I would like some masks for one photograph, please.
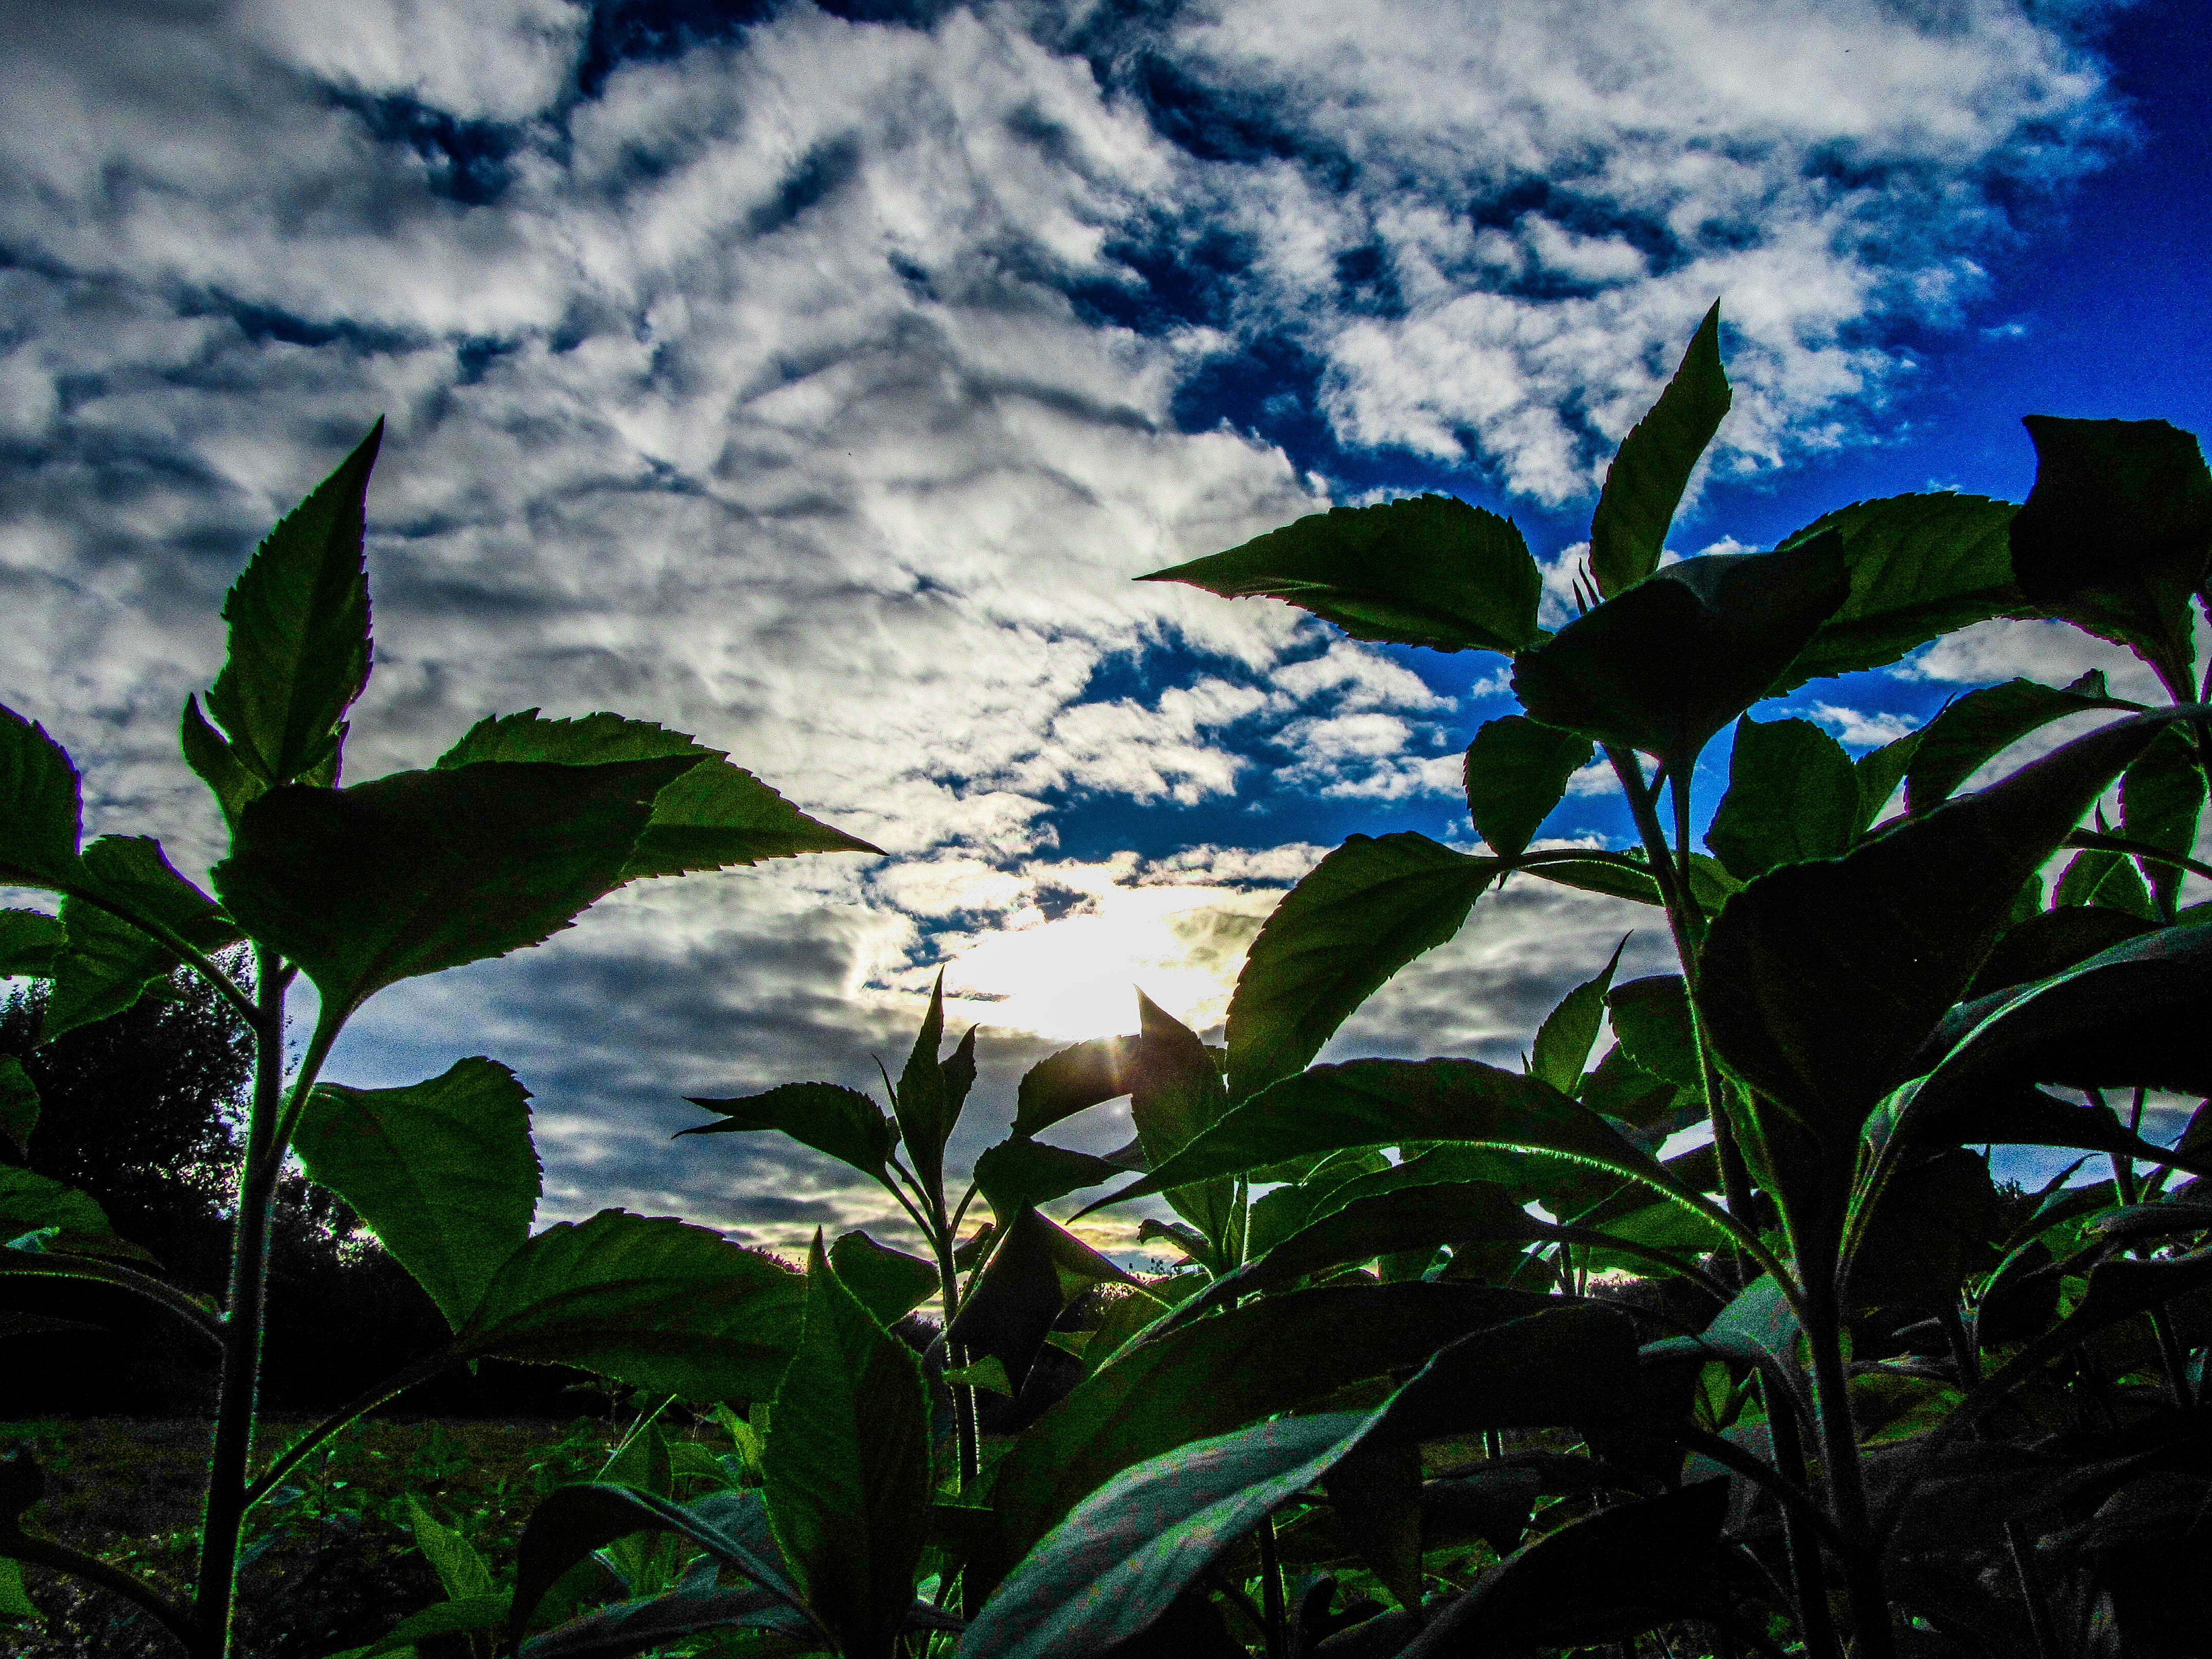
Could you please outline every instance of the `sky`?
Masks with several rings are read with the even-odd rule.
[[[881,1090],[942,969],[956,1029],[984,1028],[956,1168],[1005,1133],[1019,1070],[1066,1042],[1134,1027],[1133,986],[1216,1040],[1238,962],[1280,892],[1346,835],[1410,830],[1470,847],[1458,759],[1477,725],[1511,708],[1500,658],[1355,645],[1286,605],[1130,580],[1334,505],[1441,489],[1514,517],[1544,566],[1556,619],[1607,460],[1717,298],[1735,401],[1671,537],[1677,554],[1762,547],[1846,501],[1936,489],[2021,499],[2033,478],[2027,412],[2211,422],[2206,10],[2188,0],[1129,0],[1120,5],[526,0],[76,0],[0,15],[0,700],[48,726],[82,769],[91,831],[153,834],[196,877],[222,852],[218,817],[175,751],[177,710],[221,665],[220,599],[260,534],[383,415],[389,427],[369,498],[376,667],[348,741],[350,779],[426,764],[486,714],[613,710],[690,732],[888,855],[821,857],[624,890],[540,950],[386,991],[358,1014],[327,1075],[383,1087],[487,1053],[533,1091],[550,1221],[617,1204],[790,1249],[822,1226],[903,1237],[887,1201],[819,1157],[762,1135],[670,1140],[701,1115],[683,1102],[815,1079]],[[1516,1058],[1547,1007],[1632,931],[1623,975],[1665,968],[1664,929],[1632,906],[1518,882],[1358,1012],[1325,1053]],[[2149,688],[2133,658],[2047,623],[1992,623],[1759,711],[1815,719],[1859,753],[1981,682],[2108,667],[2118,690]],[[1621,801],[1591,776],[1546,833],[1624,840]],[[1125,1109],[1102,1109],[1061,1138],[1096,1150],[1127,1139]],[[1701,817],[1725,785],[1724,744],[1700,773]],[[1133,1215],[1085,1224],[1125,1247]]]

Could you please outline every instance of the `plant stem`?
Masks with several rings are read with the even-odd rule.
[[[1808,1517],[1794,1507],[1784,1506],[1785,1534],[1792,1589],[1797,1605],[1798,1620],[1808,1659],[1842,1659],[1842,1649],[1828,1600],[1819,1537]],[[1778,1473],[1802,1490],[1811,1491],[1794,1401],[1769,1385],[1765,1370],[1756,1372],[1770,1426],[1771,1442]]]
[[[2059,1649],[2041,1589],[2033,1571],[2033,1555],[2021,1522],[2008,1520],[2002,1525],[2017,1587],[2027,1612],[2039,1659],[2058,1659]],[[1954,1297],[1938,1310],[1962,1393],[1978,1387],[1982,1380],[1979,1355],[1975,1344],[1969,1337]],[[1995,1438],[1984,1417],[1974,1424],[1976,1438],[1986,1443]]]
[[[955,1369],[966,1364],[964,1346],[951,1344],[948,1335],[960,1308],[958,1278],[950,1229],[941,1226],[928,1230],[939,1267],[945,1329],[948,1334],[947,1357]],[[951,1389],[960,1485],[963,1491],[977,1479],[979,1472],[978,1436],[973,1389],[964,1383],[953,1383]]]
[[[270,1227],[282,1155],[273,1156],[283,1105],[282,1013],[289,977],[272,954],[256,947],[256,1059],[227,1310],[215,1439],[210,1455],[194,1604],[196,1659],[225,1659],[229,1651],[240,1534],[246,1507],[246,1470],[252,1452],[263,1342]]]
[[[1264,1613],[1263,1627],[1267,1659],[1286,1659],[1286,1623],[1285,1594],[1273,1516],[1264,1516],[1255,1532],[1260,1557]]]
[[[1858,1444],[1851,1416],[1841,1343],[1841,1319],[1837,1291],[1838,1266],[1832,1251],[1823,1251],[1820,1261],[1801,1261],[1807,1304],[1803,1329],[1811,1356],[1823,1462],[1832,1515],[1847,1546],[1843,1557],[1854,1624],[1853,1659],[1894,1659],[1895,1649],[1888,1602],[1876,1542],[1873,1538]]]

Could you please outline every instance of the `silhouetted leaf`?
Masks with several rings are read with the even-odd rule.
[[[1863,834],[1877,819],[1898,790],[1919,750],[1925,729],[1911,732],[1858,757],[1853,765],[1859,792],[1859,809],[1854,831],[1855,836]]]
[[[897,1127],[869,1097],[841,1085],[819,1083],[783,1085],[755,1096],[722,1099],[689,1097],[690,1103],[720,1115],[722,1121],[678,1131],[678,1136],[765,1131],[780,1132],[880,1181],[885,1177],[886,1161],[897,1143]]]
[[[55,917],[28,909],[0,909],[0,976],[44,977],[51,975],[55,957],[64,947],[66,937],[61,922]]]
[[[1139,992],[1140,1034],[1130,1074],[1132,1120],[1147,1162],[1156,1166],[1221,1117],[1229,1097],[1212,1052],[1188,1029]],[[1216,1254],[1226,1259],[1242,1256],[1241,1240],[1230,1237],[1242,1220],[1232,1183],[1223,1182],[1189,1182],[1187,1191],[1162,1188],[1177,1213],[1199,1228]]]
[[[101,1206],[88,1194],[22,1168],[0,1164],[0,1246],[21,1236],[52,1227],[95,1237],[112,1235],[112,1226]]]
[[[2012,503],[1948,491],[1861,501],[1825,515],[1777,544],[1786,550],[1832,531],[1841,536],[1850,594],[1777,680],[1771,694],[1781,695],[1811,679],[1885,666],[1929,641],[1983,620],[2021,612],[2027,603],[2014,582],[2006,531],[2017,509]]]
[[[1826,535],[1783,552],[1702,556],[1661,569],[1565,627],[1553,640],[1516,658],[1512,686],[1532,716],[1546,724],[1655,756],[1670,772],[1688,766],[1714,733],[1757,701],[1848,592],[1839,538]]]
[[[1519,651],[1541,635],[1536,622],[1541,575],[1513,522],[1449,495],[1426,495],[1366,507],[1335,508],[1307,517],[1233,549],[1139,578],[1185,582],[1226,597],[1268,596],[1287,599],[1362,639],[1457,650]]]
[[[1089,1040],[1055,1052],[1025,1072],[1018,1085],[1018,1106],[1012,1131],[1018,1136],[1030,1136],[1065,1117],[1129,1092],[1128,1071],[1138,1040],[1133,1035]]]
[[[581,768],[538,763],[486,763],[449,771],[404,772],[342,790],[289,785],[260,796],[245,809],[231,855],[211,872],[217,893],[242,927],[298,964],[321,993],[325,1024],[348,1013],[376,990],[403,979],[494,957],[544,940],[616,884],[659,789],[688,763],[672,758]]]
[[[532,710],[480,722],[435,763],[441,770],[488,762],[543,762],[579,765],[688,756],[695,763],[663,787],[622,876],[624,880],[709,870],[808,853],[882,850],[804,814],[752,775],[730,763],[725,753],[654,724],[601,712],[579,719],[546,720]]]
[[[581,1366],[647,1389],[695,1400],[768,1398],[798,1344],[805,1283],[763,1255],[747,1251],[702,1228],[607,1209],[580,1224],[557,1224],[531,1238],[502,1265],[447,1352],[456,1359],[489,1357]]]
[[[68,939],[52,963],[53,985],[43,1018],[40,1042],[50,1042],[69,1030],[118,1013],[134,1005],[148,987],[165,979],[181,962],[165,945],[107,910],[71,893],[63,900],[61,921]],[[102,836],[82,849],[83,868],[95,890],[133,914],[166,927],[203,951],[216,951],[239,941],[241,933],[211,899],[169,866],[156,840],[141,836]]]
[[[2173,854],[2186,855],[2193,849],[2197,825],[2206,798],[2206,781],[2191,744],[2182,728],[2170,727],[2125,771],[2121,784],[2122,828],[2127,837]],[[2137,866],[2154,896],[2160,917],[2171,921],[2184,877],[2181,868],[2150,859],[2137,859]]]
[[[14,1147],[19,1158],[27,1152],[28,1140],[38,1122],[40,1104],[38,1091],[16,1056],[0,1056],[0,1138]]]
[[[1731,404],[1732,394],[1720,357],[1718,345],[1719,305],[1717,301],[1695,331],[1677,370],[1654,406],[1627,435],[1610,466],[1591,527],[1590,568],[1601,594],[1609,598],[1651,574],[1657,567],[1675,509],[1695,465]]]
[[[2032,604],[2134,651],[2158,671],[2178,701],[2194,696],[2189,669],[2194,659],[2191,597],[2205,583],[2212,554],[2212,477],[2193,435],[2161,421],[2078,420],[2031,415],[2023,420],[2038,453],[2036,484],[2010,527],[2014,578]]]
[[[232,756],[265,787],[317,775],[316,781],[333,781],[343,714],[366,685],[370,668],[369,605],[364,556],[365,493],[384,429],[380,418],[358,447],[266,536],[226,597],[222,614],[228,626],[228,658],[207,696],[207,712],[227,732]]]
[[[686,1586],[651,1597],[633,1600],[603,1607],[524,1642],[517,1659],[619,1659],[667,1645],[682,1638],[723,1628],[763,1628],[799,1639],[809,1634],[805,1621],[769,1592],[750,1589],[693,1589]]]
[[[61,890],[83,879],[78,855],[81,811],[78,775],[65,752],[39,726],[0,706],[0,884]]]
[[[1908,809],[1917,817],[1945,801],[1973,773],[2014,742],[2066,715],[2105,709],[2132,712],[2140,707],[2108,696],[2102,671],[2090,671],[2062,690],[2021,678],[1973,691],[1949,704],[1923,729],[1905,778]]]
[[[1730,784],[1705,833],[1705,841],[1733,875],[1746,881],[1780,864],[1837,856],[1849,850],[1859,829],[1862,799],[1857,774],[1839,743],[1813,724],[1796,718],[1760,723],[1746,717],[1737,721],[1730,763]]]
[[[950,1341],[965,1347],[971,1355],[989,1355],[1001,1364],[1012,1395],[1018,1395],[1047,1335],[1066,1304],[1048,1239],[1049,1222],[1031,1207],[1007,1213],[1006,1234],[946,1334]]]
[[[2154,918],[2149,893],[2132,864],[2118,853],[2103,849],[2090,849],[2077,853],[2064,870],[2051,901],[2054,908],[2078,908],[2094,905],[2133,915],[2148,924]]]
[[[777,1540],[814,1610],[837,1634],[847,1654],[889,1656],[913,1598],[913,1577],[923,1547],[931,1499],[929,1407],[919,1358],[876,1322],[834,1273],[817,1235],[807,1267],[805,1333],[774,1400],[763,1466],[769,1511]]]
[[[1571,988],[1547,1018],[1536,1033],[1527,1072],[1565,1094],[1573,1095],[1579,1085],[1605,1009],[1608,990],[1628,939],[1625,935],[1601,974]]]
[[[473,1311],[495,1273],[526,1238],[540,1192],[540,1170],[530,1133],[529,1094],[505,1066],[480,1057],[463,1060],[437,1078],[399,1088],[370,1091],[325,1083],[311,1092],[293,1144],[311,1178],[343,1197],[435,1302],[450,1326],[458,1329]]]
[[[2058,974],[2118,944],[2152,931],[2152,923],[2121,911],[2092,905],[2038,912],[2009,929],[1997,941],[1966,993],[1971,999]]]
[[[975,1160],[975,1178],[994,1216],[1001,1218],[1127,1173],[1126,1167],[1086,1153],[1043,1144],[1017,1135],[987,1150]]]
[[[939,1270],[933,1262],[881,1244],[865,1231],[854,1231],[840,1236],[830,1247],[830,1260],[840,1280],[879,1323],[890,1327],[940,1291]]]
[[[1462,773],[1471,815],[1477,830],[1494,854],[1509,860],[1520,854],[1565,795],[1570,778],[1593,757],[1593,746],[1588,738],[1548,726],[1516,714],[1484,722],[1466,752]]]
[[[942,970],[933,984],[925,1017],[894,1091],[894,1113],[915,1173],[933,1198],[943,1199],[943,1152],[956,1126],[975,1073],[973,1055],[975,1032],[972,1027],[950,1060],[939,1060],[944,1029],[942,992]]]
[[[1685,1089],[1702,1092],[1704,1085],[1686,983],[1680,975],[1664,975],[1630,981],[1614,988],[1606,1000],[1614,1032],[1631,1060],[1641,1071]]]
[[[1239,1100],[1304,1066],[1347,1017],[1405,964],[1455,935],[1475,901],[1504,867],[1499,860],[1458,854],[1419,834],[1401,832],[1376,839],[1355,835],[1328,855],[1280,901],[1251,945],[1231,1005],[1226,1028],[1231,1087]]]

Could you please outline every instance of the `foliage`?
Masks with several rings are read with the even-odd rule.
[[[1409,835],[1350,837],[1284,899],[1250,948],[1219,1050],[1141,997],[1135,1031],[1055,1054],[1023,1078],[1011,1127],[960,1191],[945,1158],[976,1079],[974,1031],[947,1046],[940,985],[886,1100],[823,1082],[709,1099],[691,1135],[784,1133],[878,1182],[926,1243],[915,1256],[860,1233],[817,1243],[799,1278],[672,1223],[611,1215],[537,1232],[523,1087],[486,1060],[402,1091],[315,1087],[323,1026],[285,1095],[264,1064],[247,1131],[250,1179],[290,1141],[449,1313],[448,1364],[485,1353],[575,1359],[641,1389],[644,1411],[596,1479],[547,1491],[506,1555],[426,1505],[407,1520],[444,1593],[351,1659],[465,1644],[538,1659],[639,1654],[1423,1656],[1568,1651],[2074,1656],[2202,1652],[2191,1572],[2211,1493],[2200,1452],[2212,1295],[2212,1106],[2166,1146],[2143,1134],[2151,1106],[2212,1092],[2212,911],[2183,902],[2212,753],[2212,714],[2194,686],[2193,628],[2212,560],[2212,481],[2191,438],[2159,422],[2031,422],[2042,467],[2027,505],[1914,495],[1841,508],[1765,552],[1660,562],[1675,507],[1729,402],[1717,310],[1608,473],[1576,618],[1544,630],[1537,568],[1510,522],[1436,498],[1322,514],[1158,577],[1294,602],[1358,637],[1508,655],[1522,710],[1473,734],[1466,776],[1480,854]],[[313,580],[240,584],[223,740],[188,717],[188,747],[237,828],[211,896],[180,891],[148,850],[79,854],[68,763],[27,724],[0,731],[0,872],[122,917],[152,944],[79,951],[23,923],[11,948],[108,986],[246,930],[258,954],[257,1036],[295,966],[343,1013],[397,978],[534,941],[623,878],[779,850],[744,813],[707,825],[728,777],[684,739],[611,719],[488,722],[430,773],[336,788],[350,656],[285,688],[282,650],[248,639],[285,592],[319,629],[366,611],[344,560],[324,556]],[[1615,896],[1664,917],[1676,971],[1619,983],[1619,948],[1546,1019],[1520,1071],[1450,1056],[1313,1063],[1337,1028],[1404,966],[1488,915],[1481,900],[1510,874]],[[2056,616],[2138,651],[2171,693],[2155,709],[2115,700],[2101,681],[1988,687],[1856,762],[1814,726],[1753,712],[1810,679],[1881,664],[1981,618]],[[18,1182],[22,1267],[155,1292],[62,1190]],[[1152,1197],[1174,1214],[1142,1230],[1182,1261],[1144,1280],[1102,1257],[1040,1207],[1111,1183],[1091,1208]],[[1593,752],[1619,780],[1639,846],[1542,848],[1541,828]],[[0,1549],[32,1565],[94,1572],[25,1527],[39,1482],[26,1463],[1,1481]],[[1136,1139],[1100,1158],[1038,1137],[1126,1096]],[[2042,1192],[1997,1187],[1988,1158],[2000,1144],[2083,1154]],[[337,1418],[252,1482],[218,1436],[216,1491],[265,1502]],[[1698,757],[1733,725],[1729,788],[1692,846]],[[106,1580],[216,1655],[206,1577],[193,1608]],[[2007,771],[2008,745],[2080,712],[2112,719]],[[712,1410],[726,1453],[666,1432],[672,1396]],[[245,1300],[178,1315],[234,1352]],[[530,822],[460,836],[498,802],[530,802]],[[325,501],[297,536],[355,523]]]

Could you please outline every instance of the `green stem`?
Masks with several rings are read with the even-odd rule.
[[[1842,1647],[1828,1599],[1818,1531],[1807,1513],[1793,1506],[1784,1508],[1786,1544],[1792,1589],[1797,1605],[1798,1620],[1808,1659],[1842,1659]],[[1793,1400],[1784,1391],[1772,1388],[1763,1368],[1756,1372],[1765,1407],[1778,1472],[1802,1492],[1810,1492],[1809,1477]]]
[[[263,1343],[270,1222],[282,1154],[273,1155],[282,1109],[282,1015],[288,976],[272,954],[256,947],[256,1038],[257,1051],[228,1307],[224,1318],[222,1360],[214,1443],[210,1453],[195,1601],[195,1659],[228,1659],[234,1603],[239,1540],[246,1506],[246,1473],[252,1453]]]
[[[167,1311],[221,1352],[224,1341],[222,1321],[175,1286],[117,1263],[94,1258],[53,1253],[34,1255],[27,1251],[11,1251],[0,1265],[0,1273],[76,1279],[110,1285],[151,1303]]]
[[[1255,1534],[1259,1549],[1264,1615],[1263,1628],[1267,1659],[1285,1659],[1288,1644],[1285,1593],[1273,1515],[1263,1517]]]
[[[2022,1524],[2016,1521],[2006,1521],[2003,1527],[2016,1584],[2028,1618],[2039,1659],[2058,1659],[2060,1650],[2045,1599],[2033,1569],[2033,1555]],[[1970,1391],[1981,1382],[1981,1368],[1978,1346],[1969,1337],[1954,1297],[1948,1300],[1939,1312],[1961,1392]],[[1976,1438],[1985,1443],[1995,1438],[1984,1419],[1975,1424]]]
[[[1808,1316],[1802,1324],[1811,1358],[1823,1464],[1837,1527],[1845,1541],[1843,1560],[1854,1623],[1853,1659],[1895,1659],[1888,1601],[1877,1546],[1871,1528],[1859,1448],[1851,1416],[1841,1343],[1841,1316],[1837,1295],[1838,1263],[1831,1258],[1802,1262]]]
[[[964,1345],[951,1344],[949,1334],[960,1310],[957,1267],[953,1259],[953,1246],[949,1227],[927,1228],[938,1264],[947,1341],[947,1358],[955,1370],[966,1364]],[[951,1391],[961,1490],[964,1490],[975,1482],[981,1471],[973,1389],[963,1383],[952,1383]]]

